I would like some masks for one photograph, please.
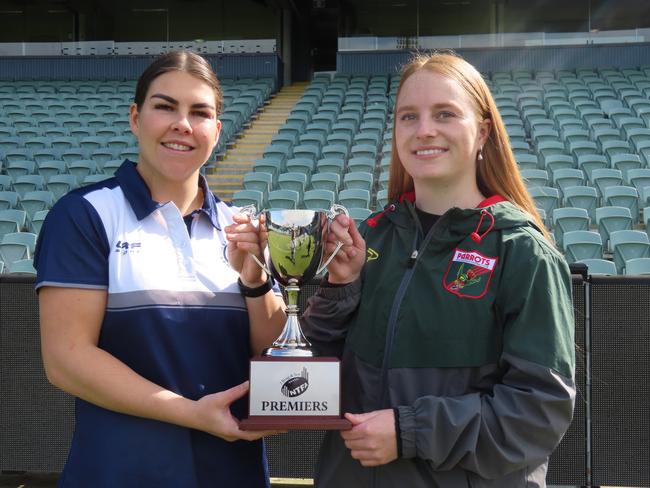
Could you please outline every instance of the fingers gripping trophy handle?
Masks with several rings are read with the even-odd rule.
[[[339,215],[343,214],[347,217],[349,217],[349,213],[347,209],[343,206],[338,204],[333,204],[329,211],[327,212],[328,224],[328,232],[329,230],[329,226],[334,219]],[[342,241],[337,241],[336,247],[332,253],[319,268],[316,273],[317,275],[321,273],[329,264],[334,258],[337,254],[343,245]]]
[[[251,221],[260,219],[258,218],[264,211],[257,212],[256,206],[253,204],[241,207],[241,213],[246,215],[250,217]],[[258,265],[266,272],[268,276],[271,276],[271,272],[266,264],[260,261],[259,258],[252,253],[249,252],[249,254]]]

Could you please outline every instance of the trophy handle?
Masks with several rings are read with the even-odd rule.
[[[329,225],[337,216],[342,214],[349,217],[349,213],[347,209],[343,206],[338,204],[333,204],[329,211],[327,212],[328,224],[329,229]],[[336,247],[333,252],[319,268],[316,272],[317,275],[321,273],[326,268],[336,255],[344,244],[337,240]]]
[[[259,219],[260,215],[265,211],[263,210],[258,213],[255,204],[250,204],[240,208],[240,213],[244,214],[250,217],[251,221]],[[271,272],[265,263],[262,263],[254,254],[250,253],[249,254],[258,265],[266,272],[268,276],[271,276]]]

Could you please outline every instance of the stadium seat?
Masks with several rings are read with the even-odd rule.
[[[552,215],[553,210],[559,206],[559,201],[560,197],[559,190],[552,187],[544,186],[542,187],[536,187],[528,188],[528,192],[535,202],[537,207],[543,209],[548,216]]]
[[[267,198],[270,209],[293,209],[298,208],[299,203],[301,200],[299,193],[293,190],[288,190],[281,189],[270,191]]]
[[[18,202],[20,201],[20,197],[17,192],[5,190],[6,191],[0,191],[0,210],[11,209],[18,208]]]
[[[348,146],[341,144],[326,144],[322,149],[322,159],[328,158],[347,159],[349,152]]]
[[[23,259],[30,259],[33,255],[35,249],[37,237],[36,234],[25,232],[17,232],[13,233],[5,234],[0,241],[0,258],[9,266],[14,262]]]
[[[355,208],[357,207],[348,209],[349,215],[356,223],[358,225],[366,219],[372,214],[372,210],[365,208]]]
[[[50,177],[47,183],[47,188],[53,195],[55,200],[57,200],[71,190],[76,188],[79,186],[79,182],[76,177],[76,176],[68,174],[58,174]]]
[[[302,172],[292,172],[291,171],[280,174],[278,178],[278,185],[279,189],[296,191],[299,195],[299,203],[302,199],[302,195],[307,187],[308,181],[308,177],[306,173]]]
[[[561,196],[564,196],[564,192],[565,188],[576,186],[581,186],[585,184],[585,176],[583,171],[571,168],[562,168],[552,172],[553,186],[559,189]]]
[[[38,235],[46,216],[47,216],[48,210],[44,210],[42,211],[38,211],[31,217],[30,228],[31,232]]]
[[[42,175],[38,174],[29,174],[16,177],[13,182],[13,189],[19,194],[21,198],[28,192],[33,191],[40,190],[44,189],[45,181]]]
[[[26,227],[27,219],[27,215],[25,211],[17,209],[7,209],[3,210],[0,210],[0,236],[11,233],[20,232]]]
[[[619,230],[610,234],[610,246],[612,250],[615,264],[619,274],[623,274],[625,269],[625,262],[631,259],[650,257],[650,243],[647,233],[636,230]]]
[[[587,273],[590,275],[617,275],[616,267],[613,261],[602,259],[583,259],[576,262],[584,264],[587,266]]]
[[[266,173],[259,171],[261,172],[250,172],[245,174],[243,178],[243,185],[244,189],[249,190],[256,190],[262,192],[265,201],[266,196],[271,189],[273,184],[273,175],[270,173]]]
[[[345,163],[344,159],[336,158],[324,158],[319,160],[318,160],[316,165],[318,172],[325,172],[336,173],[342,175],[344,171]]]
[[[625,176],[625,182],[629,185],[635,187],[640,196],[642,189],[646,187],[650,187],[650,168],[641,168],[639,169],[633,169],[629,170]]]
[[[69,174],[74,175],[80,184],[86,176],[97,173],[97,166],[95,161],[87,159],[78,159],[80,160],[75,160],[68,163],[67,166]]]
[[[525,169],[538,169],[539,164],[537,155],[517,152],[514,153],[515,160],[520,170]]]
[[[245,189],[243,190],[239,190],[233,193],[232,199],[231,201],[232,205],[239,207],[244,207],[250,205],[254,205],[257,211],[263,210],[264,206],[264,197],[261,191],[255,190],[249,190]]]
[[[628,259],[625,263],[625,275],[650,275],[650,258],[645,257],[643,258],[638,258]]]
[[[333,191],[322,189],[312,189],[314,190],[309,190],[304,193],[303,198],[304,205],[307,209],[316,210],[329,210],[335,201],[335,194]]]
[[[612,232],[623,230],[631,230],[632,228],[633,222],[630,210],[624,207],[617,207],[609,206],[596,209],[596,223],[604,245],[606,249],[611,249],[608,244]]]
[[[604,190],[603,200],[607,206],[614,206],[625,207],[629,209],[632,215],[633,223],[638,223],[639,219],[639,194],[635,188],[626,186],[611,186]]]
[[[602,239],[599,233],[588,231],[570,231],[563,234],[563,245],[567,262],[570,263],[585,259],[602,259]]]
[[[13,183],[13,179],[10,177],[12,176],[0,174],[0,191],[10,191],[12,187]],[[2,161],[0,161],[0,171],[2,168]]]
[[[605,168],[603,169],[596,169],[591,172],[591,181],[598,192],[601,198],[604,194],[605,189],[611,186],[617,186],[622,184],[623,180],[622,172],[619,170]]]
[[[350,150],[351,157],[367,157],[373,159],[375,159],[377,155],[377,147],[372,145],[364,144],[358,144],[352,146]]]
[[[343,178],[343,187],[346,189],[362,189],[371,192],[373,188],[374,182],[373,174],[368,172],[360,171],[353,171],[355,172],[346,173]]]
[[[548,182],[548,173],[546,170],[534,169],[521,169],[520,173],[525,183],[528,188],[537,187],[542,187],[547,186]]]
[[[6,160],[5,171],[14,181],[17,177],[36,173],[36,164],[33,160],[23,159],[19,159],[17,160]]]
[[[563,248],[563,235],[567,232],[581,230],[587,231],[589,228],[590,221],[588,213],[585,209],[572,207],[564,207],[555,209],[552,214],[554,235],[556,243],[559,248]]]
[[[577,167],[582,170],[586,174],[588,179],[591,181],[592,176],[592,172],[597,169],[602,169],[609,168],[609,163],[606,157],[602,155],[596,154],[588,154],[586,155],[582,155],[577,158]]]
[[[370,200],[370,192],[367,190],[355,188],[353,189],[345,189],[340,191],[338,195],[338,203],[349,209],[352,208],[369,208]]]
[[[67,172],[67,167],[64,161],[51,159],[53,160],[48,160],[38,163],[38,166],[36,170],[44,179],[46,184],[52,176],[58,174],[62,174]]]
[[[357,156],[349,159],[347,165],[347,172],[360,172],[373,173],[375,169],[375,159],[370,157],[362,156]]]
[[[618,153],[610,156],[610,163],[612,168],[617,169],[621,171],[624,177],[626,177],[628,171],[635,169],[638,169],[642,167],[642,163],[639,156],[637,154],[625,153]]]
[[[25,274],[36,275],[36,270],[33,265],[33,259],[21,259],[7,265],[7,274]]]
[[[311,158],[307,157],[299,157],[297,156],[293,158],[286,161],[285,166],[287,172],[296,172],[305,174],[307,178],[308,182],[311,176],[314,171],[315,167],[315,163]]]
[[[310,185],[311,183],[311,189],[323,189],[333,191],[337,196],[340,185],[340,174],[332,172],[320,172],[312,175]]]
[[[541,159],[542,165],[548,172],[553,173],[559,169],[571,169],[576,167],[576,162],[573,157],[566,154],[554,154],[545,157]]]
[[[31,191],[26,193],[21,199],[19,204],[21,208],[27,212],[28,218],[31,218],[37,211],[50,209],[56,200],[55,196],[52,191],[46,190],[39,190],[37,191]]]

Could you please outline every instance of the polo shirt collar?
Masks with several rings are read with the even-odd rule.
[[[162,205],[153,200],[149,189],[141,176],[136,169],[137,164],[127,159],[115,172],[115,176],[126,198],[133,210],[138,220],[142,220]],[[220,200],[210,192],[207,181],[203,175],[199,175],[199,184],[204,193],[204,199],[202,207],[198,210],[205,214],[216,229],[221,231],[218,221],[218,211],[217,204]]]

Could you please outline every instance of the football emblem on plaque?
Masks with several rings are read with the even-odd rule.
[[[330,222],[340,213],[347,214],[346,208],[336,204],[328,211],[300,210],[264,210],[268,239],[269,267],[258,261],[259,265],[278,282],[284,286],[287,298],[287,321],[282,332],[276,341],[259,356],[251,359],[250,370],[249,417],[241,421],[240,426],[245,430],[328,429],[347,429],[351,427],[350,422],[341,417],[340,400],[340,361],[333,357],[320,357],[307,340],[300,327],[298,316],[298,298],[300,287],[322,271],[336,254],[343,244],[338,244],[333,254],[323,263],[324,244],[326,240]],[[247,206],[243,211],[255,218],[256,209]]]

